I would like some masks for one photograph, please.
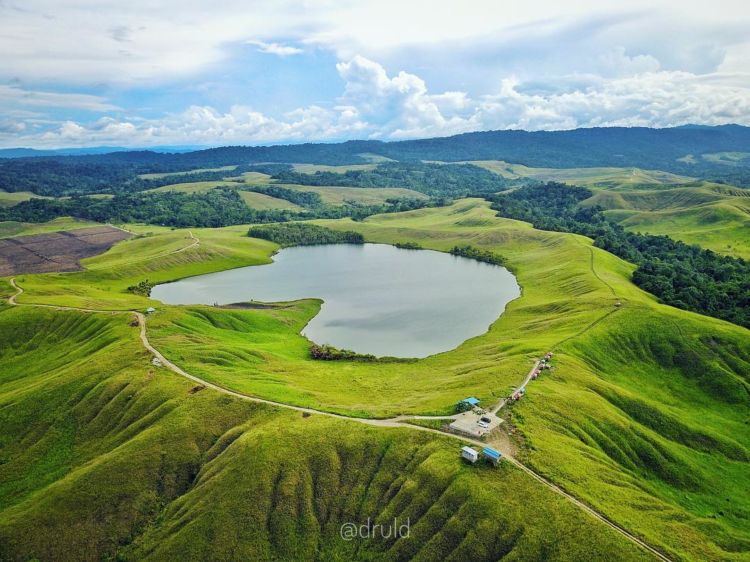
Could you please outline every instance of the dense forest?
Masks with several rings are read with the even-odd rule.
[[[319,207],[323,206],[323,201],[319,194],[311,191],[299,191],[275,185],[270,185],[266,186],[256,186],[248,187],[247,190],[267,195],[273,197],[286,200],[302,207],[311,208]]]
[[[117,195],[110,198],[76,197],[59,200],[33,199],[7,209],[0,210],[0,220],[12,220],[26,222],[42,222],[63,216],[69,216],[101,222],[137,222],[178,227],[216,227],[257,222],[271,222],[284,221],[299,217],[297,213],[284,210],[255,210],[248,208],[235,189],[217,188],[206,192],[190,194],[175,192],[140,193]]]
[[[238,166],[232,171],[198,171],[170,174],[157,178],[145,179],[138,176],[144,171],[138,167],[122,165],[79,163],[71,160],[31,159],[12,160],[0,161],[0,189],[9,192],[27,191],[46,196],[72,196],[98,193],[111,194],[133,193],[185,182],[221,181],[229,175],[239,175],[247,171],[255,171],[253,166]]]
[[[589,207],[579,207],[579,203],[593,194],[587,189],[554,183],[527,186],[512,192],[491,197],[492,207],[501,216],[531,222],[535,228],[581,234],[593,238],[595,245],[637,265],[632,279],[638,286],[655,295],[666,304],[723,319],[750,328],[750,263],[744,260],[721,255],[662,236],[657,236],[628,232],[605,216],[601,209]]]
[[[364,244],[364,238],[362,234],[351,231],[338,231],[317,225],[305,223],[287,223],[285,224],[278,224],[254,226],[249,229],[248,236],[268,240],[276,243],[283,247],[306,245],[333,244],[339,243]]]
[[[401,163],[395,162],[387,162],[379,165],[371,170],[351,170],[344,173],[324,172],[319,171],[312,174],[301,173],[289,170],[275,174],[273,178],[282,183],[318,186],[341,186],[375,188],[407,188],[430,195],[446,195],[457,198],[466,196],[497,192],[508,188],[510,182],[504,178],[483,168],[468,164]]]
[[[449,137],[392,142],[370,141],[350,141],[336,144],[314,143],[279,146],[233,146],[179,153],[132,151],[69,156],[41,156],[0,160],[0,189],[7,191],[29,191],[41,195],[56,196],[95,193],[119,193],[140,191],[176,182],[178,177],[155,180],[142,180],[139,175],[149,173],[170,173],[232,165],[239,166],[237,172],[253,170],[298,180],[322,182],[311,185],[341,185],[340,175],[321,172],[310,179],[290,170],[289,163],[358,164],[387,159],[414,163],[416,168],[379,166],[374,173],[350,174],[345,181],[355,180],[354,185],[372,187],[414,187],[411,182],[424,185],[419,179],[420,173],[431,174],[436,170],[420,169],[421,161],[501,160],[538,167],[576,167],[611,166],[656,169],[748,187],[750,183],[750,159],[729,160],[721,157],[706,159],[701,155],[727,153],[750,153],[750,128],[734,125],[716,127],[690,126],[662,129],[638,128],[596,128],[567,131],[543,131],[531,132],[514,130],[468,133]],[[436,188],[430,193],[446,193],[453,189],[453,194],[489,192],[488,180],[474,171],[469,173],[470,187],[445,175],[436,178]],[[214,181],[224,174],[220,172],[197,172],[187,181]]]

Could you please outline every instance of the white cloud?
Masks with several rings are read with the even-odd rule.
[[[292,0],[226,0],[208,5],[200,0],[132,0],[126,3],[115,0],[9,0],[0,4],[0,78],[14,77],[26,82],[59,81],[70,84],[139,84],[168,81],[194,75],[233,56],[232,46],[255,40],[262,51],[283,56],[295,54],[301,45],[314,45],[333,52],[344,61],[358,54],[427,75],[413,64],[436,64],[445,74],[462,70],[455,62],[471,68],[500,69],[506,74],[518,58],[532,71],[563,66],[578,60],[594,66],[599,54],[623,45],[631,58],[654,56],[666,69],[699,71],[689,67],[699,61],[712,68],[748,42],[747,30],[750,20],[746,0],[715,0],[710,3],[673,0],[631,0],[625,9],[621,0],[533,0],[511,3],[488,0],[466,0],[460,7],[452,0],[349,0],[345,1],[309,0],[301,4]],[[580,28],[581,23],[599,21],[599,28]],[[294,42],[296,47],[277,42],[280,36]],[[519,44],[531,57],[531,61],[513,47]],[[577,56],[589,52],[591,61]],[[583,68],[564,70],[586,72]]]
[[[76,109],[98,112],[105,112],[120,109],[100,96],[74,93],[61,93],[29,90],[16,86],[0,85],[0,108],[5,109],[12,106],[31,106]]]
[[[258,47],[258,51],[267,54],[271,54],[282,57],[285,57],[293,55],[302,54],[304,50],[296,47],[272,42],[270,43],[257,40],[248,40],[247,44],[255,45]]]
[[[655,70],[612,79],[576,79],[569,84],[578,84],[559,91],[527,91],[517,78],[510,77],[503,80],[497,94],[472,97],[463,92],[452,91],[432,94],[420,76],[402,71],[392,76],[378,63],[360,56],[336,65],[345,87],[337,105],[330,109],[316,105],[299,108],[275,118],[248,106],[236,105],[224,113],[208,106],[192,106],[181,112],[154,119],[119,120],[106,116],[89,125],[68,121],[42,134],[31,128],[11,130],[0,126],[0,143],[7,145],[62,146],[111,144],[131,146],[170,144],[221,144],[291,142],[356,138],[398,139],[447,135],[476,130],[501,129],[564,129],[595,126],[671,126],[690,123],[718,124],[735,123],[750,125],[750,81],[745,73],[692,74],[687,72]],[[654,67],[647,61],[643,61],[646,69]]]

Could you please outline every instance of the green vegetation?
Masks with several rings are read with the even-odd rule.
[[[234,189],[218,188],[209,191],[189,194],[174,192],[120,195],[107,200],[88,197],[78,197],[66,200],[31,200],[0,213],[0,219],[33,222],[40,222],[61,216],[69,216],[101,222],[141,222],[169,226],[182,226],[215,227],[255,222],[272,222],[288,220],[296,214],[285,210],[257,210],[249,209],[238,193]]]
[[[277,559],[349,560],[354,558],[398,560],[420,557],[424,560],[496,559],[507,554],[523,559],[575,560],[591,556],[622,560],[649,560],[639,549],[514,467],[468,467],[458,459],[458,441],[418,431],[382,429],[316,415],[308,416],[250,403],[212,391],[193,392],[194,383],[151,365],[139,346],[136,328],[128,327],[127,316],[12,308],[0,311],[0,353],[4,366],[0,391],[0,456],[0,551],[6,559],[73,561],[209,559],[215,561]],[[375,521],[410,520],[409,539],[382,541],[343,541],[339,529],[344,522],[365,523],[368,517]]]
[[[266,186],[255,186],[252,191],[273,197],[286,200],[298,206],[312,208],[322,206],[323,202],[321,197],[318,193],[306,191],[298,191],[275,185],[270,185]]]
[[[584,234],[594,239],[597,246],[638,265],[633,274],[633,281],[640,287],[654,294],[667,304],[724,319],[750,328],[750,263],[677,242],[665,236],[659,237],[626,232],[622,227],[610,221],[595,207],[580,208],[579,203],[592,197],[591,191],[585,188],[565,186],[556,182],[543,185],[528,186],[494,198],[493,208],[502,216],[529,221],[537,228]]]
[[[35,198],[41,197],[31,192],[14,192],[10,193],[0,190],[0,208],[11,207],[25,201]]]
[[[347,414],[381,417],[399,414],[449,414],[458,399],[475,394],[486,405],[510,393],[543,350],[555,350],[556,368],[530,384],[524,398],[509,413],[525,445],[517,455],[550,479],[675,559],[741,559],[750,547],[748,460],[750,341],[745,328],[661,305],[630,282],[634,266],[595,246],[581,235],[537,230],[522,222],[497,217],[485,201],[463,200],[450,206],[368,217],[365,221],[327,220],[318,223],[336,231],[357,231],[374,243],[409,242],[440,251],[467,245],[503,255],[524,290],[487,332],[449,352],[412,362],[312,361],[309,342],[298,333],[319,308],[321,302],[308,300],[255,309],[162,306],[148,321],[149,339],[164,355],[191,374],[246,394]],[[398,512],[418,504],[421,524],[432,522],[421,541],[436,558],[501,557],[496,551],[474,550],[484,537],[518,536],[511,551],[521,558],[633,558],[641,555],[586,515],[508,465],[496,469],[463,467],[456,458],[456,443],[419,431],[377,429],[315,415],[305,418],[219,396],[210,390],[189,394],[195,384],[153,369],[125,315],[90,315],[60,311],[7,308],[0,312],[0,324],[12,315],[15,320],[1,331],[0,358],[14,386],[0,386],[2,450],[4,482],[18,489],[0,515],[0,544],[16,558],[66,559],[65,552],[91,552],[90,559],[119,553],[132,559],[190,557],[232,558],[240,550],[248,557],[289,556],[290,550],[314,543],[324,558],[359,556],[334,539],[340,523],[379,504],[367,490],[397,489]],[[247,227],[194,231],[198,245],[183,231],[132,225],[138,236],[85,263],[87,272],[20,276],[17,281],[26,291],[18,301],[113,309],[142,308],[153,301],[126,291],[144,279],[156,282],[267,261],[276,245],[246,236]],[[437,482],[467,477],[472,484],[446,492]],[[59,439],[63,428],[76,438]],[[376,515],[392,516],[385,506]]]
[[[354,244],[364,244],[364,238],[361,234],[351,231],[336,231],[315,224],[299,223],[289,223],[250,227],[248,236],[271,241],[285,247],[290,246],[345,243]]]
[[[273,176],[279,182],[293,184],[319,186],[338,186],[372,188],[406,188],[434,196],[442,196],[461,197],[470,194],[494,193],[508,188],[508,183],[502,178],[482,168],[468,164],[401,163],[388,162],[380,164],[373,168],[351,170],[340,172],[317,171],[311,174],[294,171],[283,171]]]
[[[469,245],[458,245],[451,248],[450,253],[453,255],[470,258],[478,261],[498,265],[505,265],[506,261],[504,257],[492,251],[482,249]]]
[[[324,204],[333,206],[350,205],[362,205],[366,206],[383,205],[389,200],[425,200],[430,199],[425,194],[412,190],[397,188],[370,188],[340,187],[330,186],[326,187],[283,184],[285,189],[308,193],[315,193],[320,196]]]
[[[290,210],[299,212],[303,211],[303,208],[287,200],[274,197],[253,191],[240,190],[238,193],[247,206],[252,209],[261,210],[275,209]]]
[[[535,168],[499,161],[476,161],[472,163],[511,179],[526,178],[541,181],[551,181],[590,188],[593,196],[581,202],[581,206],[600,207],[607,211],[607,216],[620,223],[626,230],[657,235],[666,235],[689,244],[696,244],[719,253],[749,259],[750,255],[750,191],[735,187],[654,170],[645,170],[634,168]]]
[[[405,242],[397,242],[393,244],[396,247],[401,249],[418,250],[422,249],[422,246],[416,242],[407,241]]]
[[[42,223],[26,223],[15,221],[0,221],[0,238],[13,236],[30,235],[63,230],[72,230],[78,228],[84,228],[97,225],[96,223],[68,217],[61,217]]]
[[[146,279],[146,280],[141,281],[134,285],[127,287],[127,291],[134,294],[148,297],[154,285]]]
[[[235,165],[229,165],[216,168],[209,168],[189,170],[180,172],[164,173],[160,173],[140,174],[139,178],[147,180],[157,179],[161,179],[170,175],[174,176],[183,175],[188,175],[204,172],[227,172],[235,170],[238,167]]]
[[[378,360],[375,356],[370,354],[360,354],[351,350],[339,349],[329,345],[323,345],[313,344],[310,349],[310,355],[312,359],[327,361],[366,361],[370,362]]]

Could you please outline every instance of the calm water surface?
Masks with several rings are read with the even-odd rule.
[[[484,333],[503,311],[507,303],[520,295],[520,289],[513,275],[504,268],[439,252],[423,250],[401,250],[389,245],[373,244],[356,245],[339,244],[288,248],[275,255],[273,264],[247,267],[194,277],[154,287],[151,296],[167,304],[227,304],[253,300],[267,302],[284,301],[315,297],[324,300],[321,310],[301,332],[313,342],[380,356],[422,357],[453,349],[467,339]]]

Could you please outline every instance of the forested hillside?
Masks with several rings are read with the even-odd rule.
[[[497,131],[470,133],[449,137],[393,142],[367,141],[351,141],[335,144],[307,144],[276,146],[231,146],[184,153],[162,153],[147,151],[114,152],[110,154],[42,157],[0,160],[0,189],[7,191],[28,191],[48,195],[66,195],[86,192],[148,189],[136,176],[146,173],[165,173],[225,166],[271,163],[361,164],[369,162],[374,156],[399,161],[427,161],[502,160],[539,167],[632,166],[669,171],[744,186],[750,186],[750,159],[733,159],[722,157],[723,153],[750,153],[750,128],[732,125],[718,127],[690,126],[665,129],[633,128],[597,128],[566,131]]]

